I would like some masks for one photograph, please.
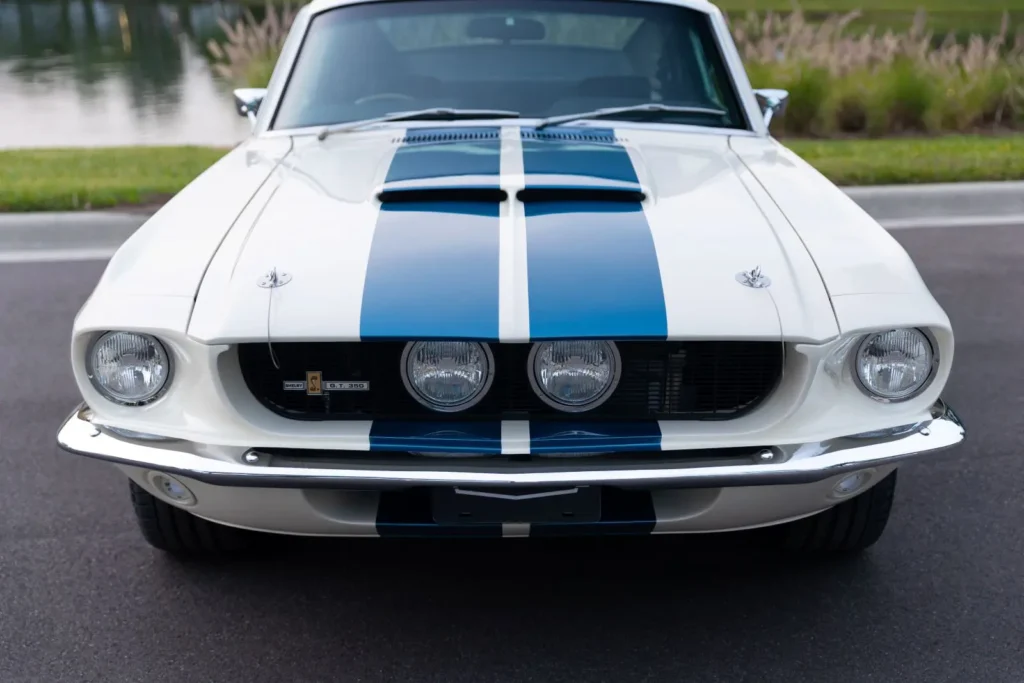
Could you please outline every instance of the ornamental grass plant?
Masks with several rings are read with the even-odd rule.
[[[855,33],[849,27],[861,14],[855,11],[831,17],[818,24],[807,22],[799,8],[788,14],[752,13],[731,22],[731,30],[754,87],[778,87],[791,91],[790,107],[776,125],[778,132],[800,136],[825,137],[845,135],[873,136],[949,132],[976,132],[1023,127],[1024,121],[1024,34],[1019,29],[1011,39],[1007,15],[992,37],[972,36],[965,42],[957,42],[952,35],[940,39],[925,29],[927,16],[920,10],[907,32],[879,31],[872,27]]]
[[[288,33],[297,12],[289,3],[279,7],[268,2],[264,20],[257,20],[249,9],[244,10],[241,18],[232,23],[220,18],[218,22],[225,35],[225,41],[210,40],[207,47],[214,61],[213,68],[218,75],[237,87],[264,87],[268,84]]]

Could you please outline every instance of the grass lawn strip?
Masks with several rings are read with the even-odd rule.
[[[114,148],[0,151],[0,212],[86,210],[157,203],[174,194],[225,153],[224,149],[197,147],[130,147]],[[840,186],[1024,179],[1024,135],[1008,135],[864,140],[783,140],[785,144]]]

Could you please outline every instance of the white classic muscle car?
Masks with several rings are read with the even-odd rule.
[[[753,91],[720,11],[702,0],[316,0],[299,12],[267,89],[236,91],[239,112],[252,120],[253,134],[170,201],[121,247],[74,322],[72,366],[84,401],[59,430],[58,444],[72,453],[112,462],[130,478],[131,497],[144,539],[169,553],[215,553],[243,548],[263,532],[331,536],[533,536],[715,532],[762,527],[780,545],[806,552],[859,551],[878,540],[889,516],[899,463],[912,456],[925,461],[965,438],[960,421],[940,399],[954,357],[951,325],[901,246],[846,195],[769,135],[768,125],[787,100],[784,91]]]

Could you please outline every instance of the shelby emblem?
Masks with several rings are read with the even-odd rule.
[[[303,391],[308,395],[322,395],[326,392],[345,391],[369,391],[370,387],[369,381],[327,381],[323,380],[321,371],[307,371],[305,380],[293,381],[285,381],[283,387],[287,391]]]

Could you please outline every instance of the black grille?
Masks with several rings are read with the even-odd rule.
[[[752,409],[772,391],[782,374],[783,344],[776,342],[618,342],[623,367],[618,388],[604,404],[588,412],[571,414],[555,410],[539,399],[530,385],[527,365],[531,344],[492,344],[496,367],[493,385],[482,401],[460,413],[439,413],[425,408],[409,395],[400,376],[404,342],[322,342],[318,343],[273,343],[273,349],[281,369],[275,368],[266,343],[240,344],[238,350],[242,373],[251,393],[264,405],[287,418],[312,420],[391,419],[469,420],[520,419],[594,420],[629,419],[701,420],[732,419]],[[370,391],[331,391],[315,397],[302,391],[284,390],[284,383],[305,381],[307,371],[321,371],[323,381],[370,382]]]

